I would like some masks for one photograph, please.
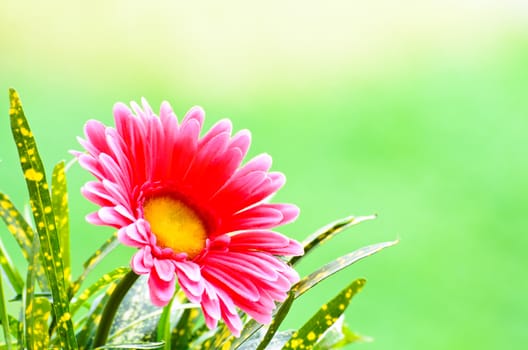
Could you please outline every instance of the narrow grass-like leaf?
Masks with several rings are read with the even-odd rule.
[[[157,340],[165,343],[163,349],[167,350],[171,350],[171,335],[172,337],[171,328],[171,321],[172,307],[175,297],[173,297],[169,303],[165,306],[158,322],[157,333]]]
[[[350,344],[357,342],[366,342],[371,341],[371,338],[363,336],[351,331],[348,327],[344,322],[345,315],[343,313],[338,319],[331,327],[326,330],[322,336],[314,346],[314,350],[338,349]]]
[[[95,334],[94,343],[94,347],[105,346],[115,316],[121,303],[130,289],[138,278],[139,276],[132,271],[130,271],[123,277],[110,296],[109,300],[107,301],[101,316],[99,325]]]
[[[85,323],[77,335],[78,342],[80,350],[84,350],[93,349],[93,344],[96,332],[99,327],[104,309],[111,297],[119,282],[117,281],[110,284],[104,294],[95,300],[92,304],[92,308],[83,320],[75,329],[79,329],[81,324]]]
[[[269,343],[271,342],[283,321],[288,313],[295,298],[295,293],[289,293],[288,297],[282,304],[275,314],[271,323],[267,331],[262,340],[258,346],[256,350],[262,350],[266,349]]]
[[[294,298],[296,299],[318,283],[337,272],[352,264],[357,261],[375,253],[385,248],[395,244],[399,241],[394,241],[376,244],[362,248],[346,255],[322,267],[300,281],[291,288],[294,293]],[[223,344],[229,343],[233,349],[237,349],[252,337],[258,330],[262,328],[262,325],[251,319],[244,325],[240,337],[236,338],[232,336],[225,340]]]
[[[170,349],[171,343],[171,326],[183,313],[185,309],[198,307],[198,305],[189,303],[182,303],[185,299],[183,291],[179,290],[174,296],[171,307],[160,308],[152,305],[149,295],[149,290],[146,275],[139,278],[127,292],[125,296],[121,301],[112,323],[110,331],[106,341],[109,344],[126,344],[131,343],[161,341],[165,342],[165,347]]]
[[[71,303],[70,308],[70,312],[73,316],[78,311],[81,306],[87,302],[90,298],[109,286],[111,283],[119,281],[124,275],[130,271],[130,268],[124,267],[120,267],[104,275],[97,281],[84,290],[75,301]]]
[[[118,323],[118,327],[112,327],[117,329],[107,338],[107,342],[112,343],[121,343],[128,338],[133,337],[138,338],[149,341],[154,338],[151,331],[159,321],[162,315],[163,309],[155,309],[154,311],[142,313],[141,317],[135,318],[131,321],[125,324],[121,323]],[[137,328],[144,330],[148,330],[143,332],[138,332]],[[146,327],[144,326],[146,323],[151,324],[151,327]]]
[[[9,331],[12,337],[13,336],[16,340],[17,344],[19,344],[18,341],[20,338],[20,331],[22,327],[18,319],[13,316],[9,314],[6,316],[8,317],[8,321]]]
[[[28,327],[26,336],[28,340],[29,349],[47,349],[50,341],[48,323],[52,310],[52,306],[47,298],[41,297],[35,297],[27,307],[25,316],[28,320]]]
[[[29,263],[29,257],[31,253],[34,231],[24,218],[17,208],[15,206],[7,195],[0,193],[0,214],[8,229],[15,239],[21,248],[23,255]]]
[[[26,346],[30,349],[43,349],[47,348],[49,343],[48,324],[51,312],[51,305],[47,298],[39,297],[35,297],[36,279],[37,272],[35,269],[36,263],[39,257],[38,247],[37,243],[38,237],[35,235],[31,257],[32,261],[28,266],[26,281],[23,297],[24,317],[24,329]]]
[[[79,290],[82,284],[91,271],[113,250],[119,245],[119,241],[117,239],[117,233],[115,233],[107,239],[95,252],[95,253],[91,255],[83,265],[84,269],[80,276],[78,277],[76,281],[71,284],[69,293],[69,297],[72,298]]]
[[[0,215],[5,223],[9,231],[13,236],[20,247],[22,254],[29,264],[31,260],[30,256],[33,248],[33,238],[35,235],[33,228],[28,223],[28,222],[12,202],[7,195],[0,193]],[[39,259],[35,268],[39,284],[42,290],[49,290],[47,280],[45,275],[45,271]],[[21,295],[22,290],[16,290],[17,294]]]
[[[64,270],[60,245],[49,189],[45,174],[45,170],[34,139],[24,113],[18,93],[10,88],[10,108],[9,112],[12,132],[18,150],[20,162],[27,186],[30,198],[30,203],[39,239],[43,263],[53,297],[53,312],[57,322],[57,328],[60,339],[60,346],[66,350],[77,349],[76,339],[68,306],[69,302],[64,280]]]
[[[291,339],[287,342],[283,349],[287,350],[292,349],[312,349],[326,331],[329,328],[335,323],[344,312],[348,306],[352,297],[362,289],[366,282],[364,279],[357,279],[344,289],[328,303],[323,305],[312,317],[309,321],[293,334]]]
[[[110,344],[103,346],[98,347],[94,350],[113,349],[160,349],[164,348],[165,343],[163,342],[151,342],[147,343],[142,343],[120,344]]]
[[[200,315],[199,311],[195,308],[191,308],[184,310],[175,327],[173,328],[171,338],[171,349],[188,349],[193,335],[197,335],[193,330],[195,327],[197,319]]]
[[[288,331],[283,331],[275,333],[273,337],[267,345],[265,349],[268,350],[280,350],[286,343],[291,337],[294,332],[293,330],[286,330]],[[251,337],[251,338],[238,348],[238,350],[255,350],[259,344],[259,341],[262,339],[261,330]]]
[[[205,342],[204,343],[204,348],[218,349],[221,348],[227,349],[231,349],[232,345],[229,339],[233,336],[231,332],[225,324],[220,324],[215,331],[213,337]]]
[[[260,330],[263,326],[257,322],[253,319],[251,319],[247,322],[246,322],[241,332],[241,333],[240,337],[236,338],[232,335],[228,340],[228,341],[231,345],[233,349],[237,349],[241,346],[253,336],[256,332]]]
[[[292,289],[298,297],[328,277],[360,260],[398,243],[398,241],[387,242],[379,243],[364,247],[343,256],[325,265],[304,278],[295,285]]]
[[[11,349],[11,341],[9,317],[8,318],[7,307],[3,285],[3,277],[0,272],[0,321],[2,324],[2,328],[4,336],[6,347],[9,350]]]
[[[2,269],[5,273],[12,288],[16,294],[20,295],[22,292],[24,286],[24,282],[18,270],[14,265],[12,261],[1,240],[0,241],[0,265]]]
[[[69,213],[68,200],[67,185],[65,171],[65,164],[62,160],[54,167],[52,175],[52,186],[51,197],[56,226],[59,237],[60,245],[64,269],[64,277],[66,289],[68,289],[71,282],[70,242],[69,221]]]
[[[211,330],[207,327],[205,323],[201,323],[196,330],[193,330],[190,341],[189,345],[189,349],[196,350],[206,350],[212,348],[212,340],[217,330]],[[229,347],[224,347],[227,348]]]
[[[296,264],[304,257],[313,249],[329,240],[339,233],[346,229],[350,227],[358,224],[362,222],[375,219],[376,217],[374,214],[369,216],[363,216],[357,217],[351,216],[341,219],[329,224],[313,233],[308,237],[301,243],[304,247],[304,255],[292,257],[289,261],[292,265]]]

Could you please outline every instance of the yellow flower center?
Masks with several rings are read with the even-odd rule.
[[[191,208],[182,201],[170,196],[155,196],[146,200],[144,206],[144,217],[150,224],[152,232],[157,236],[157,244],[161,247],[171,248],[174,252],[181,253],[187,253],[189,258],[192,259],[201,252],[204,247],[207,236],[206,226],[198,214]]]

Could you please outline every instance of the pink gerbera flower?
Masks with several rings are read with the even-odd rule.
[[[114,108],[115,128],[106,126],[95,120],[88,121],[85,126],[86,140],[78,139],[88,153],[75,152],[80,164],[98,179],[83,186],[82,193],[87,199],[100,206],[99,210],[87,216],[87,220],[93,224],[110,226],[118,229],[119,240],[124,244],[138,249],[130,262],[134,273],[147,275],[152,304],[165,306],[174,295],[176,280],[189,300],[201,305],[207,326],[213,329],[221,317],[235,335],[239,335],[242,325],[235,305],[260,323],[270,323],[275,301],[284,301],[292,284],[298,281],[298,273],[276,256],[302,255],[303,249],[298,242],[271,230],[275,227],[292,221],[298,216],[299,208],[290,204],[267,203],[267,199],[282,187],[285,181],[284,175],[278,172],[269,172],[271,157],[265,153],[240,166],[250,144],[250,134],[246,129],[231,136],[232,126],[230,120],[221,120],[200,138],[200,133],[205,113],[200,107],[191,108],[180,125],[168,102],[162,103],[159,118],[155,114],[144,99],[141,106],[131,103],[134,113],[123,104],[116,104]]]

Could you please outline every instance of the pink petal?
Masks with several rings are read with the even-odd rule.
[[[202,273],[205,278],[216,285],[222,286],[222,289],[238,295],[246,300],[257,301],[260,296],[258,289],[249,281],[243,279],[239,279],[238,276],[235,276],[224,270],[222,266],[212,265],[214,266],[204,266],[202,269]]]
[[[100,218],[98,212],[94,212],[87,215],[86,216],[86,221],[89,223],[96,225],[107,225],[107,223]]]
[[[206,144],[212,140],[214,138],[221,134],[225,134],[229,137],[231,135],[232,129],[232,125],[230,120],[226,119],[221,119],[223,120],[218,121],[203,137],[200,141],[200,145]]]
[[[217,322],[221,316],[221,312],[219,300],[214,288],[209,283],[205,283],[205,287],[204,292],[201,299],[201,306],[204,313],[205,318],[207,326],[211,329],[216,328]]]
[[[249,130],[241,130],[234,135],[230,143],[229,148],[231,149],[235,149],[235,148],[240,150],[242,155],[242,159],[246,155],[250,145],[251,141],[251,134]]]
[[[182,124],[183,125],[192,121],[193,120],[197,121],[200,129],[201,129],[202,126],[205,118],[205,112],[202,108],[198,106],[194,106],[187,112],[183,119]]]
[[[152,257],[151,250],[149,246],[145,246],[145,247],[137,251],[133,257],[131,261],[131,267],[133,271],[137,274],[148,274],[151,270],[154,265],[154,258]]]
[[[114,207],[103,207],[99,209],[98,214],[99,217],[106,225],[118,228],[129,225],[132,221],[130,219],[124,216]]]
[[[87,151],[97,156],[100,152],[108,153],[108,147],[105,138],[105,132],[106,126],[99,121],[95,120],[89,120],[85,125],[84,129],[86,137],[85,148],[86,146]]]
[[[179,262],[175,261],[176,273],[178,280],[180,286],[189,300],[193,302],[199,302],[203,293],[205,287],[204,282],[201,275],[200,267],[194,263],[189,261]]]
[[[303,255],[304,251],[303,246],[298,242],[280,234],[272,231],[262,230],[256,230],[250,231],[241,232],[232,236],[231,235],[230,249],[240,251],[249,251],[253,250],[258,251],[264,251],[274,255],[293,256]]]
[[[175,279],[174,274],[172,279],[168,281],[163,280],[157,273],[157,271],[154,267],[151,271],[148,281],[150,296],[151,300],[154,305],[162,307],[168,304],[174,294],[175,288]]]
[[[159,278],[164,281],[170,281],[174,280],[175,268],[174,264],[167,260],[154,259],[154,267]]]
[[[229,219],[222,223],[222,227],[221,230],[225,232],[236,231],[251,229],[266,229],[289,223],[297,218],[299,210],[296,206],[289,204],[272,204],[264,203],[236,213]]]
[[[233,302],[231,298],[227,294],[220,290],[217,293],[220,299],[221,313],[222,318],[228,327],[235,337],[239,337],[242,329],[242,322],[240,318]]]
[[[147,245],[155,244],[156,240],[155,236],[150,232],[150,226],[147,221],[143,219],[139,219],[139,220],[118,230],[118,238],[120,242],[128,246],[141,248]]]
[[[115,206],[118,202],[112,195],[108,193],[104,186],[101,182],[90,181],[85,184],[81,189],[81,193],[89,200],[95,204],[102,206]]]

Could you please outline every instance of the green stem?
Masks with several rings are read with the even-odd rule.
[[[120,305],[129,290],[133,285],[139,276],[132,271],[129,271],[122,279],[116,287],[109,299],[101,316],[101,321],[97,328],[94,340],[94,343],[93,347],[96,348],[105,345],[115,316]]]

